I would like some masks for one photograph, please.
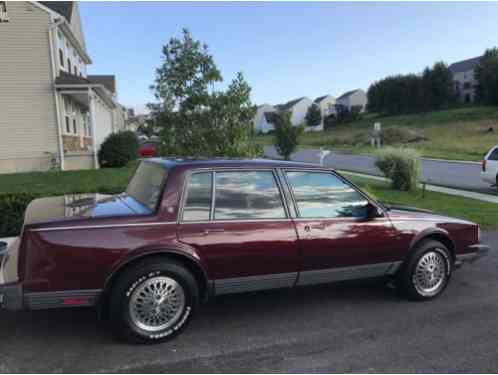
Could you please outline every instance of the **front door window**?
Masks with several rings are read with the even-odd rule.
[[[366,209],[368,202],[366,198],[352,187],[344,182],[336,176],[330,173],[324,172],[290,171],[286,173],[287,178],[292,189],[300,217],[305,218],[345,218],[366,217]]]

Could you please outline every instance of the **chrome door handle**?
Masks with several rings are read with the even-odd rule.
[[[224,232],[224,229],[222,228],[215,228],[211,229],[206,229],[202,232],[206,235],[210,234],[211,233],[220,233]]]
[[[316,225],[312,225],[311,228],[312,229],[325,230],[326,228],[327,227],[323,224],[320,224]]]

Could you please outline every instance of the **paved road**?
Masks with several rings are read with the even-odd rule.
[[[421,180],[431,184],[479,191],[493,194],[496,190],[483,183],[480,176],[481,168],[480,163],[445,161],[421,158]],[[324,159],[324,164],[334,168],[382,176],[383,174],[374,166],[374,157],[366,155],[358,155],[338,153],[333,152]],[[293,160],[303,161],[316,163],[319,162],[319,150],[315,149],[307,149],[295,153],[292,157]],[[274,158],[278,155],[273,147],[265,147],[265,156]]]
[[[494,253],[476,263],[456,271],[449,287],[441,297],[431,302],[419,303],[400,300],[392,290],[381,285],[366,284],[341,286],[328,286],[225,297],[205,306],[183,335],[171,342],[153,346],[132,346],[114,341],[104,327],[96,323],[94,310],[67,310],[0,314],[0,372],[274,372],[498,372],[498,233],[485,234],[485,240],[495,245]]]

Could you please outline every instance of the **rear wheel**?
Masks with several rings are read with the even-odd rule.
[[[110,299],[110,315],[115,333],[119,336],[133,342],[144,343],[154,343],[168,340],[180,333],[187,325],[196,309],[199,299],[198,287],[194,276],[182,265],[166,258],[156,257],[157,258],[146,259],[127,270],[119,277],[112,291]]]
[[[411,299],[418,300],[426,300],[434,298],[441,294],[444,290],[449,282],[452,270],[452,263],[450,254],[445,245],[437,241],[429,240],[421,243],[413,253],[403,267],[398,277],[398,288],[403,295]]]

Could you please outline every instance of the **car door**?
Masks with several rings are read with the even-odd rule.
[[[180,241],[194,247],[207,265],[209,278],[214,280],[216,294],[230,293],[293,286],[297,278],[299,262],[297,235],[281,193],[281,188],[273,170],[212,170],[192,173],[188,176],[178,230],[178,237]]]
[[[298,282],[300,285],[379,276],[389,272],[399,263],[401,242],[387,216],[381,216],[367,220],[367,207],[369,200],[352,185],[331,171],[309,170],[288,170],[284,172],[296,209],[295,225],[297,229],[302,257],[302,264]]]

